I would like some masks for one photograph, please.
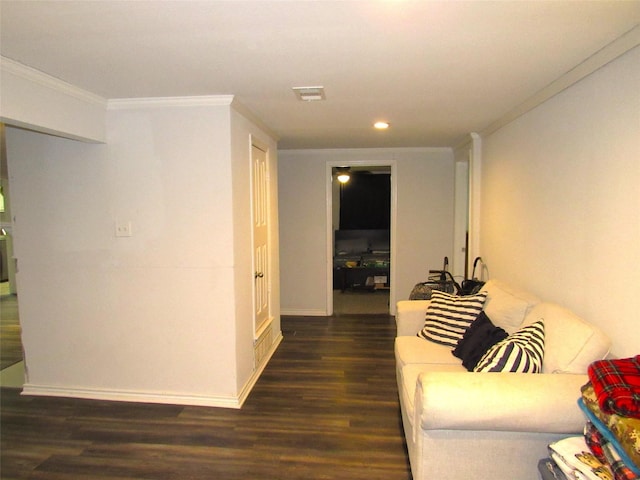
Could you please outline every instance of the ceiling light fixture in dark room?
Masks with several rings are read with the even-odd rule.
[[[339,182],[345,184],[343,183],[347,183],[350,179],[350,167],[338,167],[336,170],[336,176]]]

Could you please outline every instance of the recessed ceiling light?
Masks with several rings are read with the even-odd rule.
[[[381,130],[388,129],[390,125],[388,122],[383,121],[379,121],[374,123],[374,128]]]
[[[317,101],[326,99],[325,98],[324,86],[311,86],[307,87],[293,87],[294,92],[296,96],[299,100],[306,101]]]

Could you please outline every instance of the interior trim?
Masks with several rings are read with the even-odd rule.
[[[640,45],[640,26],[636,26],[592,55],[560,77],[555,80],[480,132],[480,137],[485,137],[496,131],[507,124],[578,82],[584,78],[630,50]]]

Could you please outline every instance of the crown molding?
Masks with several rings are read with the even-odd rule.
[[[238,98],[233,98],[231,106],[237,112],[253,123],[253,124],[259,128],[265,133],[277,142],[280,138],[278,134],[274,131],[248,108],[243,104],[236,99]]]
[[[605,46],[526,100],[480,132],[481,138],[489,135],[573,85],[617,58],[640,45],[640,25],[635,27]]]
[[[165,97],[124,98],[120,99],[111,99],[107,101],[107,110],[116,110],[164,108],[170,107],[173,108],[190,107],[209,106],[229,106],[249,120],[271,137],[277,141],[279,137],[260,119],[251,111],[236,99],[235,95],[209,95],[205,96]]]
[[[210,95],[208,96],[167,97],[151,97],[133,98],[111,99],[107,101],[107,106],[108,110],[119,110],[137,108],[153,108],[176,107],[211,106],[227,106],[231,105],[234,99],[234,95]]]
[[[302,148],[290,149],[279,149],[279,155],[313,156],[318,155],[339,155],[347,152],[354,155],[360,154],[365,155],[375,154],[384,155],[388,155],[392,160],[395,154],[410,153],[434,153],[443,152],[447,153],[453,151],[452,147],[361,147],[351,148],[347,147],[345,148],[316,148],[306,149]],[[365,160],[365,164],[372,164],[370,160]]]
[[[107,104],[107,100],[100,96],[87,91],[55,77],[6,57],[0,55],[0,68],[2,72],[6,72],[22,78],[28,81],[36,83],[44,87],[89,103],[95,104],[104,108]]]

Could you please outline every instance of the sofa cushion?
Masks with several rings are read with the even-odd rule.
[[[456,296],[438,291],[433,291],[430,303],[426,311],[424,328],[417,335],[427,340],[454,348],[465,332],[481,312],[487,295],[485,291],[475,295],[467,296]]]
[[[528,325],[491,347],[481,359],[473,370],[477,372],[508,372],[537,373],[541,372],[545,346],[544,335],[545,337],[544,322],[540,320]]]
[[[487,299],[484,306],[484,310],[495,325],[502,328],[510,334],[518,330],[522,325],[525,318],[528,313],[536,304],[540,303],[539,299],[530,293],[511,287],[497,280],[489,280],[484,286],[481,291],[487,293]]]
[[[545,354],[543,362],[543,373],[563,373],[586,374],[588,366],[594,361],[605,358],[609,351],[610,341],[602,331],[582,319],[570,310],[553,303],[543,302],[532,309],[524,323],[531,323],[543,318],[545,326]]]
[[[508,336],[507,332],[503,329],[494,325],[484,311],[477,318],[466,331],[454,350],[452,351],[453,355],[461,359],[463,365],[467,370],[472,371],[478,362],[490,347],[503,340]]]
[[[395,337],[395,355],[398,369],[408,364],[461,365],[460,360],[452,355],[450,347],[435,343],[426,341],[416,336]]]

